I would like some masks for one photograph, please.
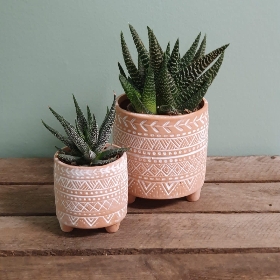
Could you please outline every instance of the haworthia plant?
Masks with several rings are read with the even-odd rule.
[[[196,38],[188,51],[181,57],[179,50],[179,40],[178,38],[171,52],[169,42],[164,53],[152,29],[148,28],[149,49],[147,50],[133,26],[129,25],[131,34],[138,53],[138,68],[133,60],[126,43],[123,33],[121,31],[121,44],[124,61],[127,69],[128,75],[127,75],[119,62],[118,64],[120,72],[119,78],[122,86],[127,96],[131,103],[131,107],[136,113],[153,114],[180,114],[192,112],[198,109],[204,96],[217,74],[223,61],[225,49],[229,46],[225,45],[205,55],[206,43],[206,34],[200,44],[201,32]]]
[[[57,131],[49,126],[43,121],[42,122],[45,127],[55,136],[69,148],[65,149],[58,148],[58,158],[63,162],[72,165],[98,166],[107,164],[114,161],[120,157],[129,148],[116,148],[112,146],[107,148],[106,145],[110,137],[115,117],[115,111],[116,97],[114,94],[114,99],[110,109],[107,107],[107,113],[99,130],[94,114],[92,114],[89,107],[87,105],[87,119],[84,115],[74,95],[73,96],[77,117],[75,121],[76,125],[72,125],[50,107],[49,109],[62,125],[67,136],[62,135]]]

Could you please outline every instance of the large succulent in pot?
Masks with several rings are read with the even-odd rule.
[[[106,145],[110,137],[112,131],[112,127],[115,119],[115,109],[116,97],[114,94],[114,99],[110,109],[107,108],[107,112],[99,131],[98,129],[98,125],[95,118],[95,115],[91,113],[90,109],[87,105],[87,120],[84,115],[74,95],[73,96],[77,117],[75,121],[75,126],[72,125],[60,115],[54,111],[50,106],[49,109],[62,125],[67,136],[62,135],[57,131],[49,126],[43,121],[42,122],[45,127],[55,136],[66,145],[69,149],[60,149],[59,147],[58,159],[67,164],[78,165],[97,166],[107,164],[116,160],[128,149],[126,148],[119,148],[111,147],[107,148]]]
[[[225,45],[205,55],[206,41],[206,35],[198,48],[201,34],[199,34],[187,52],[181,58],[179,50],[179,40],[178,38],[171,53],[170,52],[170,42],[164,52],[159,43],[152,30],[148,26],[149,48],[149,52],[145,47],[138,34],[131,24],[129,26],[138,54],[138,67],[134,64],[122,32],[121,33],[121,44],[124,61],[129,75],[127,76],[120,63],[118,64],[120,72],[119,79],[126,94],[131,103],[133,110],[138,113],[153,114],[179,114],[191,112],[197,110],[203,98],[218,72],[223,60],[224,52],[228,45]],[[213,62],[215,63],[209,68],[208,68]]]

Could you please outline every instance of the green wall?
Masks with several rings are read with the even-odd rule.
[[[208,43],[207,52],[227,43],[231,44],[226,53],[224,63],[218,76],[206,95],[210,109],[209,155],[254,155],[267,154],[271,155],[280,153],[280,109],[280,0],[182,0],[178,1],[142,0],[95,1],[85,0],[0,0],[0,157],[51,157],[55,150],[54,145],[60,144],[42,125],[40,120],[44,119],[51,126],[61,128],[48,109],[50,105],[69,120],[74,121],[74,111],[71,96],[73,92],[83,108],[88,104],[95,113],[99,122],[103,119],[107,105],[111,104],[113,89],[120,95],[122,90],[118,80],[117,62],[122,60],[119,35],[122,29],[131,49],[133,44],[128,27],[128,22],[132,24],[147,44],[146,25],[152,27],[161,44],[165,45],[170,40],[172,45],[179,36],[181,53],[187,49],[199,32],[207,33]]]

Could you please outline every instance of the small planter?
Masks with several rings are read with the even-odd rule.
[[[108,232],[116,232],[119,228],[120,223],[124,218],[127,212],[127,201],[128,197],[127,192],[128,185],[127,172],[127,156],[125,152],[120,158],[113,162],[106,165],[93,167],[73,166],[64,163],[59,160],[56,153],[54,157],[54,188],[55,194],[56,214],[60,224],[61,230],[65,232],[71,232],[73,228],[88,229],[101,228],[105,227]]]
[[[208,138],[208,102],[203,98],[203,105],[201,109],[193,113],[189,114],[173,116],[159,115],[152,115],[133,113],[126,110],[127,106],[129,102],[126,95],[122,95],[117,99],[116,110],[116,119],[113,132],[113,140],[116,145],[130,147],[130,149],[127,153],[128,159],[128,176],[129,204],[134,201],[135,197],[139,197],[151,199],[168,199],[182,197],[186,196],[189,201],[195,201],[199,199],[201,190],[205,177],[207,152]]]

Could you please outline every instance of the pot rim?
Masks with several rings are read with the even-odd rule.
[[[191,117],[202,113],[208,109],[208,102],[204,97],[203,100],[204,104],[203,105],[198,111],[187,114],[179,115],[170,115],[146,114],[131,112],[120,107],[120,101],[124,101],[128,99],[125,93],[123,93],[117,97],[116,104],[116,109],[117,109],[132,117],[141,118],[145,118],[147,121],[147,119],[154,120],[155,118],[165,120],[170,120],[171,117],[173,121],[174,120],[178,119],[179,120],[183,118],[181,117],[187,117],[185,116]]]
[[[54,155],[54,161],[60,164],[65,167],[69,168],[82,169],[101,169],[105,168],[109,166],[112,166],[122,159],[123,159],[124,156],[126,156],[126,152],[124,152],[122,156],[116,160],[112,162],[105,165],[99,166],[80,166],[70,165],[63,162],[58,159],[57,154],[58,156],[58,150]],[[109,144],[115,147],[120,148],[119,146],[114,144]],[[61,149],[67,148],[69,147],[64,147]],[[108,145],[109,143],[105,144]]]

